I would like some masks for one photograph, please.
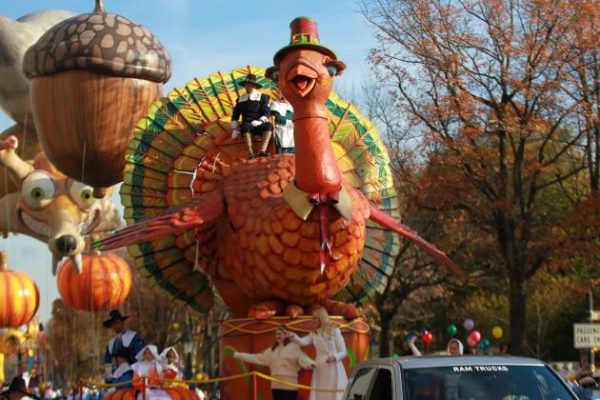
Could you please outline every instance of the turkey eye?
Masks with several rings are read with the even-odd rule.
[[[331,77],[337,75],[338,71],[338,70],[337,66],[333,65],[334,64],[330,64],[326,66],[328,72]]]
[[[21,191],[22,200],[30,207],[34,209],[39,209],[50,203],[54,197],[56,192],[54,181],[46,174],[42,172],[34,171],[23,180]]]
[[[278,81],[280,76],[280,73],[277,67],[273,66],[266,69],[265,76],[269,79],[274,81]]]

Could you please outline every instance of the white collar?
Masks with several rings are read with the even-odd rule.
[[[262,94],[260,91],[255,89],[251,92],[245,94],[240,97],[239,102],[242,102],[250,100],[253,101],[260,101]]]
[[[112,377],[115,378],[115,379],[120,377],[125,373],[131,370],[131,369],[130,365],[126,362],[122,364],[112,373]]]

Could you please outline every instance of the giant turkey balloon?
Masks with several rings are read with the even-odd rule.
[[[124,17],[105,11],[101,0],[96,0],[96,7],[93,12],[76,16],[54,26],[25,54],[24,72],[31,80],[31,97],[34,117],[41,145],[49,160],[64,174],[99,189],[94,194],[102,195],[101,188],[113,185],[122,180],[125,152],[132,137],[134,124],[146,113],[149,105],[162,93],[162,84],[170,78],[171,72],[170,56],[156,37],[144,27]]]

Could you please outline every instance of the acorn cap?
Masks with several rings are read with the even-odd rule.
[[[53,74],[69,70],[85,70],[113,76],[137,78],[163,83],[169,80],[172,71],[170,55],[157,38],[146,28],[127,18],[105,11],[101,0],[96,0],[96,9],[91,13],[86,13],[65,20],[48,30],[25,54],[23,71],[28,78]]]
[[[274,64],[277,65],[285,55],[289,51],[299,48],[306,48],[316,50],[328,56],[333,60],[337,60],[336,54],[330,49],[320,44],[320,41],[317,22],[308,17],[296,17],[290,24],[290,43],[286,46],[280,49],[274,56]]]

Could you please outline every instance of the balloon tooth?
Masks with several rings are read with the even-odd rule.
[[[71,257],[72,261],[78,272],[79,273],[83,272],[82,271],[82,264],[83,266],[82,259],[82,255],[83,254],[79,253]]]
[[[62,256],[54,254],[53,253],[52,264],[52,272],[53,276],[56,276],[57,268],[58,270],[58,265],[62,259]]]

